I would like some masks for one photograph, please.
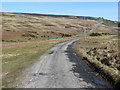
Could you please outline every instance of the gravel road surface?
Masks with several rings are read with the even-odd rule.
[[[25,76],[19,86],[18,84],[19,89],[20,88],[106,88],[111,86],[104,80],[99,76],[82,61],[77,55],[73,52],[72,47],[74,44],[74,42],[77,40],[73,40],[71,41],[65,42],[57,45],[53,48],[49,50],[43,55],[39,58],[39,59],[30,69],[26,70],[26,76]]]

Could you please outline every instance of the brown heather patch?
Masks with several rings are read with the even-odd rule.
[[[2,21],[3,19],[2,26],[3,26],[2,31],[2,40],[5,42],[12,41],[10,40],[18,42],[19,41],[25,41],[41,39],[53,38],[58,38],[56,37],[63,38],[67,37],[69,36],[64,36],[61,34],[67,34],[72,36],[77,35],[83,34],[84,33],[84,29],[85,25],[84,26],[85,22],[87,27],[87,32],[91,31],[98,23],[99,21],[99,19],[95,19],[92,17],[87,17],[86,16],[87,20],[84,20],[83,17],[69,16],[65,17],[60,15],[56,16],[57,15],[42,15],[38,14],[36,15],[32,14],[28,14],[22,13],[23,14],[17,13],[11,13],[3,12],[2,15]],[[102,32],[107,33],[111,33],[109,34],[117,33],[113,31],[117,29],[115,28],[104,25],[101,25],[101,26],[98,31],[102,33]]]
[[[23,32],[17,32],[9,31],[11,32],[7,31],[2,31],[2,39],[5,40],[14,40],[23,39],[23,37],[21,37],[22,33]]]
[[[58,42],[68,40],[74,39],[72,38],[66,38],[64,39],[59,39],[51,40],[47,40],[33,41],[24,42],[10,43],[3,43],[2,48],[3,49],[7,49],[11,48],[20,47],[32,45],[33,45],[37,44],[35,45],[40,44],[45,44],[54,42]]]
[[[115,88],[120,87],[119,84],[120,86],[120,62],[119,58],[118,41],[118,37],[112,36],[108,35],[110,36],[94,37],[89,38],[86,40],[81,40],[77,42],[74,48],[75,51],[82,59],[83,60],[90,66],[98,73],[104,78],[110,82]]]

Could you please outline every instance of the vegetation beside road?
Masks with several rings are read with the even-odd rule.
[[[117,27],[118,27],[118,22],[108,20],[104,20],[103,24],[108,26]]]
[[[78,56],[82,57],[83,62],[84,61],[90,66],[104,78],[110,82],[114,87],[119,87],[120,83],[120,63],[119,56],[120,52],[119,54],[118,44],[118,40],[120,40],[117,36],[113,35],[105,35],[107,36],[103,35],[105,36],[93,36],[95,37],[90,36],[85,40],[81,40],[76,43],[74,49],[74,50],[77,54]]]
[[[15,88],[16,86],[19,82],[21,78],[22,78],[24,74],[24,70],[34,64],[42,54],[55,45],[62,42],[73,39],[74,38],[64,38],[64,39],[48,40],[35,41],[29,42],[31,41],[27,42],[9,43],[3,43],[3,54],[0,56],[3,58],[2,61],[2,87],[5,88]]]
[[[3,59],[2,60],[2,74],[3,84],[2,82],[3,88],[12,88],[16,87],[16,86],[23,74],[23,72],[26,68],[31,66],[34,62],[36,62],[40,55],[41,55],[50,48],[54,46],[55,44],[69,40],[73,39],[75,37],[80,37],[80,35],[81,33],[84,37],[83,32],[84,34],[84,28],[86,28],[86,33],[87,33],[93,30],[94,27],[99,23],[99,19],[90,17],[86,17],[86,19],[84,19],[84,17],[71,16],[51,15],[30,14],[20,13],[13,13],[1,12],[0,14],[2,14],[0,17],[2,17],[2,27],[3,27],[1,31],[2,31],[2,55],[0,55]],[[105,35],[113,35],[117,34],[118,30],[116,27],[109,27],[110,24],[107,22],[105,23],[108,23],[103,25],[103,24],[99,27],[95,33],[91,34],[91,36],[99,36],[99,37],[104,34]],[[86,43],[91,45],[94,44],[98,44],[96,43]],[[84,44],[84,41],[83,41],[81,45]],[[102,41],[106,42],[106,40],[104,40]],[[85,50],[83,49],[82,49],[80,50]]]

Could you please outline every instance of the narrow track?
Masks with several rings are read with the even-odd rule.
[[[110,85],[94,72],[73,52],[72,47],[73,43],[78,40],[74,40],[66,42],[57,45],[53,48],[48,51],[38,59],[40,60],[35,64],[28,70],[27,69],[27,73],[26,77],[23,78],[23,80],[19,86],[21,88],[103,88],[110,87]]]

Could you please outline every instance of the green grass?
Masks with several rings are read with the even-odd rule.
[[[44,50],[40,50],[36,52],[26,53],[15,56],[7,57],[8,58],[4,57],[2,59],[2,72],[3,76],[2,81],[2,87],[5,88],[13,88],[17,86],[15,85],[17,85],[24,74],[24,72],[23,74],[24,70],[34,64],[42,54],[48,50],[49,49],[42,49]],[[52,44],[46,43],[48,44],[42,44],[32,45],[21,47],[12,48],[4,50],[3,51],[5,54],[8,53],[12,52],[15,53],[19,51],[24,52],[26,50],[30,50],[36,48],[41,48],[46,46],[50,46],[49,48],[55,45],[56,44]]]
[[[3,50],[2,54],[3,53],[4,54],[11,53],[24,52],[26,50],[34,49],[37,48],[41,48],[49,45],[51,44],[39,44],[35,45],[32,45],[20,47],[11,48]]]
[[[118,23],[116,23],[112,21],[104,21],[103,24],[108,26],[117,27],[118,27]]]
[[[17,47],[4,50],[2,51],[6,54],[12,52],[17,53],[15,52],[22,51],[20,52],[24,51],[23,52],[26,50],[31,50],[35,48],[40,48],[44,47],[49,46],[48,48],[42,50],[36,51],[38,52],[24,53],[16,56],[6,57],[3,56],[2,61],[2,76],[3,74],[2,81],[2,87],[5,88],[15,88],[18,83],[19,85],[19,83],[22,78],[23,76],[24,78],[24,72],[26,68],[28,68],[34,64],[42,54],[55,45],[59,43],[61,43],[67,41],[67,40],[62,39],[64,40],[54,43],[48,43],[38,44],[37,42],[37,45],[32,45],[20,47],[19,48]]]
[[[3,64],[2,69],[3,71],[1,72],[6,73],[8,72],[8,74],[4,77],[2,82],[4,82],[2,84],[3,88],[9,88],[14,87],[12,88],[16,87],[16,85],[19,81],[21,77],[23,74],[23,70],[28,67],[32,65],[40,55],[42,55],[46,50],[45,51],[41,51],[34,53],[28,53],[12,57],[7,58],[3,58],[3,63],[2,61]],[[8,63],[5,63],[6,62]]]

